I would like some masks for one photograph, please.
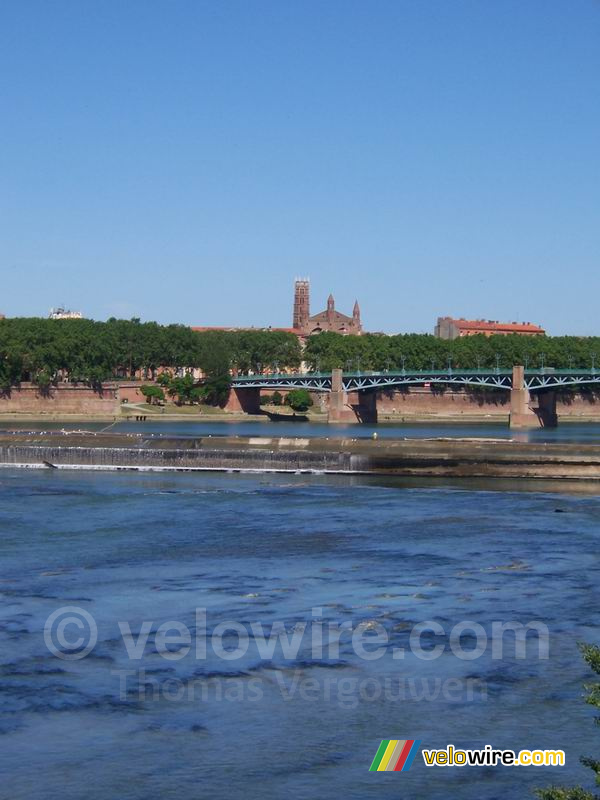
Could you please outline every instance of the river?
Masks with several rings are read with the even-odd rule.
[[[508,425],[491,422],[466,424],[442,423],[331,424],[310,422],[226,421],[165,421],[149,418],[146,422],[124,421],[107,426],[105,422],[68,423],[39,420],[7,422],[0,422],[0,432],[12,430],[43,430],[47,431],[72,430],[82,430],[97,431],[108,428],[113,431],[140,433],[158,436],[259,436],[353,438],[371,438],[375,432],[379,438],[429,438],[444,437],[459,438],[466,437],[511,439],[529,442],[553,442],[600,443],[600,423],[565,422],[556,428],[538,428],[524,431],[510,430]]]
[[[598,641],[600,568],[599,545],[600,499],[595,494],[548,492],[512,484],[429,482],[335,476],[104,474],[4,470],[0,475],[1,574],[0,641],[1,723],[0,794],[12,800],[144,800],[148,798],[357,798],[413,798],[469,800],[528,797],[532,788],[556,782],[589,782],[591,773],[579,764],[579,755],[598,752],[592,709],[582,702],[582,683],[591,678],[577,651],[577,641]],[[409,772],[389,776],[367,771],[382,738],[420,738],[423,747],[563,748],[567,758],[565,768],[426,768],[419,753]],[[493,623],[533,621],[550,632],[547,658],[540,637],[530,635],[521,659],[507,635],[501,658],[493,658]],[[267,636],[280,629],[289,637],[310,623],[297,651],[267,653],[256,626]],[[388,641],[356,647],[348,633],[332,649],[331,627],[342,623]],[[189,652],[180,643],[161,645],[157,627],[175,622],[192,637]],[[45,641],[44,626],[49,616],[73,613],[85,621],[63,629],[63,648],[53,623]],[[98,640],[88,656],[68,661],[58,656],[84,652],[89,618]],[[410,642],[417,625],[430,620],[440,626],[439,635],[425,631],[418,650]],[[450,644],[463,620],[480,625]],[[324,631],[324,652],[315,651],[314,631]],[[224,622],[237,628],[214,639]],[[443,651],[433,659],[421,658],[439,645]],[[80,650],[69,650],[80,633]]]

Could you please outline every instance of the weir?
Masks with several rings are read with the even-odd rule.
[[[254,446],[244,448],[235,447],[191,449],[187,448],[160,449],[100,447],[24,446],[0,447],[0,463],[12,465],[88,467],[122,469],[133,468],[231,470],[307,471],[359,472],[361,459],[347,452],[325,451],[312,452],[303,450],[262,448]]]
[[[223,437],[217,444],[213,439],[171,440],[170,447],[163,441],[138,439],[136,443],[128,434],[94,435],[94,444],[88,444],[82,433],[79,446],[74,446],[71,436],[64,436],[64,447],[54,435],[41,442],[39,435],[23,436],[19,443],[7,443],[8,437],[0,437],[0,465],[46,468],[51,464],[53,474],[62,469],[218,470],[224,471],[319,472],[392,475],[407,477],[465,477],[573,479],[600,480],[600,445],[568,444],[564,443],[540,445],[509,440],[411,439],[390,440],[328,439],[299,439],[259,437]],[[103,446],[121,441],[126,446]]]

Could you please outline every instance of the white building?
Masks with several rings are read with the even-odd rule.
[[[59,307],[50,309],[49,319],[82,319],[83,317],[82,312],[78,311],[74,311],[68,310],[63,307]]]

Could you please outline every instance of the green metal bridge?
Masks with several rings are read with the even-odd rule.
[[[451,369],[446,370],[360,371],[342,373],[342,386],[344,391],[355,391],[382,390],[397,387],[429,384],[496,388],[509,390],[513,388],[513,369]],[[232,388],[281,389],[287,390],[301,388],[321,392],[332,392],[332,373],[315,372],[311,373],[286,374],[282,373],[236,376],[232,378]],[[557,369],[547,367],[534,369],[524,369],[524,385],[530,391],[575,386],[600,384],[600,369]]]

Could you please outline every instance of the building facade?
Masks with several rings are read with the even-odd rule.
[[[514,322],[506,323],[490,320],[467,320],[463,318],[457,319],[449,317],[439,317],[434,329],[434,334],[437,338],[446,339],[452,339],[481,334],[486,336],[497,335],[508,335],[513,334],[531,336],[542,336],[546,334],[544,329],[529,322],[523,323]]]
[[[69,310],[62,307],[52,308],[49,314],[49,319],[82,319],[83,317],[82,312]]]
[[[351,334],[358,335],[363,332],[358,301],[354,304],[352,316],[345,315],[335,308],[335,302],[332,294],[329,295],[326,309],[312,316],[310,314],[310,285],[307,279],[295,280],[293,316],[293,331],[302,336],[308,336],[326,331],[330,331],[342,334]]]

